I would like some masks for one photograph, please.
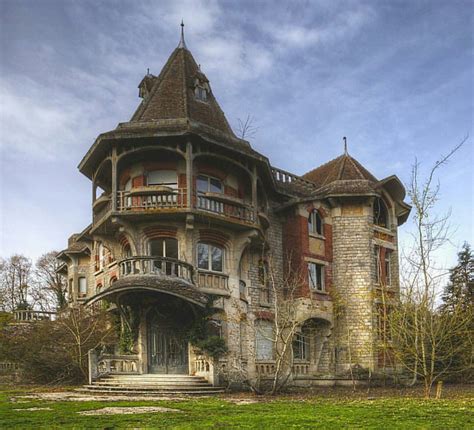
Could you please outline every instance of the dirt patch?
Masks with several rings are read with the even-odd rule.
[[[51,408],[47,407],[32,407],[30,408],[22,408],[12,409],[15,411],[28,411],[28,412],[32,411],[36,411],[51,410]]]
[[[190,398],[184,396],[180,397],[172,396],[135,396],[119,395],[87,395],[71,392],[39,392],[37,393],[11,397],[9,401],[17,403],[24,403],[31,400],[60,401],[72,401],[76,402],[97,401],[111,402],[116,401],[155,401],[159,400],[170,401],[182,401]]]
[[[164,413],[175,412],[180,413],[184,412],[180,410],[163,407],[147,406],[141,407],[107,407],[99,409],[79,412],[77,414],[90,416],[91,415],[127,415],[132,414],[155,413]]]

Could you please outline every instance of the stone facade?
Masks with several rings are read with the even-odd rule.
[[[173,53],[159,76],[147,75],[140,86],[141,104],[129,123],[122,123],[114,130],[100,135],[79,165],[81,172],[91,179],[93,192],[93,223],[82,232],[72,236],[67,248],[57,256],[65,262],[61,269],[68,279],[70,306],[93,306],[101,301],[122,319],[122,328],[137,325],[129,350],[108,352],[118,364],[126,353],[130,363],[136,361],[133,371],[140,373],[167,373],[179,371],[206,376],[214,384],[234,370],[247,379],[271,378],[275,370],[275,352],[282,348],[280,342],[262,333],[276,324],[282,313],[279,302],[284,303],[296,328],[284,360],[295,383],[311,385],[315,379],[342,376],[352,365],[376,371],[380,364],[380,331],[377,326],[381,292],[390,292],[390,300],[396,300],[398,284],[397,227],[405,221],[410,209],[403,201],[404,189],[394,175],[380,182],[347,153],[301,177],[272,167],[267,158],[253,150],[248,142],[235,137],[211,92],[209,83],[183,42]],[[205,314],[211,334],[223,338],[229,351],[216,360],[190,342],[187,329]]]

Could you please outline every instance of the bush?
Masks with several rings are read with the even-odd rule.
[[[96,348],[101,345],[109,345],[115,342],[114,330],[108,315],[102,312],[96,313],[90,313],[82,309],[73,309],[56,321],[40,321],[29,324],[9,324],[0,329],[0,359],[18,363],[21,367],[23,376],[27,382],[45,384],[67,384],[82,383],[87,379],[88,369],[87,355],[89,350]]]

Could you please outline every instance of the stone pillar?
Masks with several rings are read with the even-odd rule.
[[[114,213],[117,209],[117,191],[118,193],[117,184],[117,156],[116,149],[115,145],[112,149],[112,156],[111,161],[112,165],[111,172],[112,176],[111,181],[111,185],[112,191],[111,193],[112,203],[111,208]]]
[[[186,184],[187,188],[186,190],[187,206],[190,210],[193,206],[193,161],[192,144],[189,140],[186,144],[186,157],[185,155],[186,163]]]
[[[251,187],[252,193],[252,203],[254,214],[254,220],[257,221],[258,217],[258,207],[257,186],[257,171],[255,163],[253,166],[252,173],[252,185],[251,183],[252,189]]]

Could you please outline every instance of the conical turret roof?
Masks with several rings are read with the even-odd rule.
[[[182,39],[179,45],[173,52],[157,78],[148,74],[142,82],[146,84],[149,89],[144,96],[144,99],[132,117],[129,123],[140,122],[150,122],[164,120],[172,120],[183,119],[210,127],[235,138],[234,134],[224,114],[216,100],[209,85],[209,81],[196,62]],[[196,95],[198,86],[205,91],[205,100],[199,99]]]

